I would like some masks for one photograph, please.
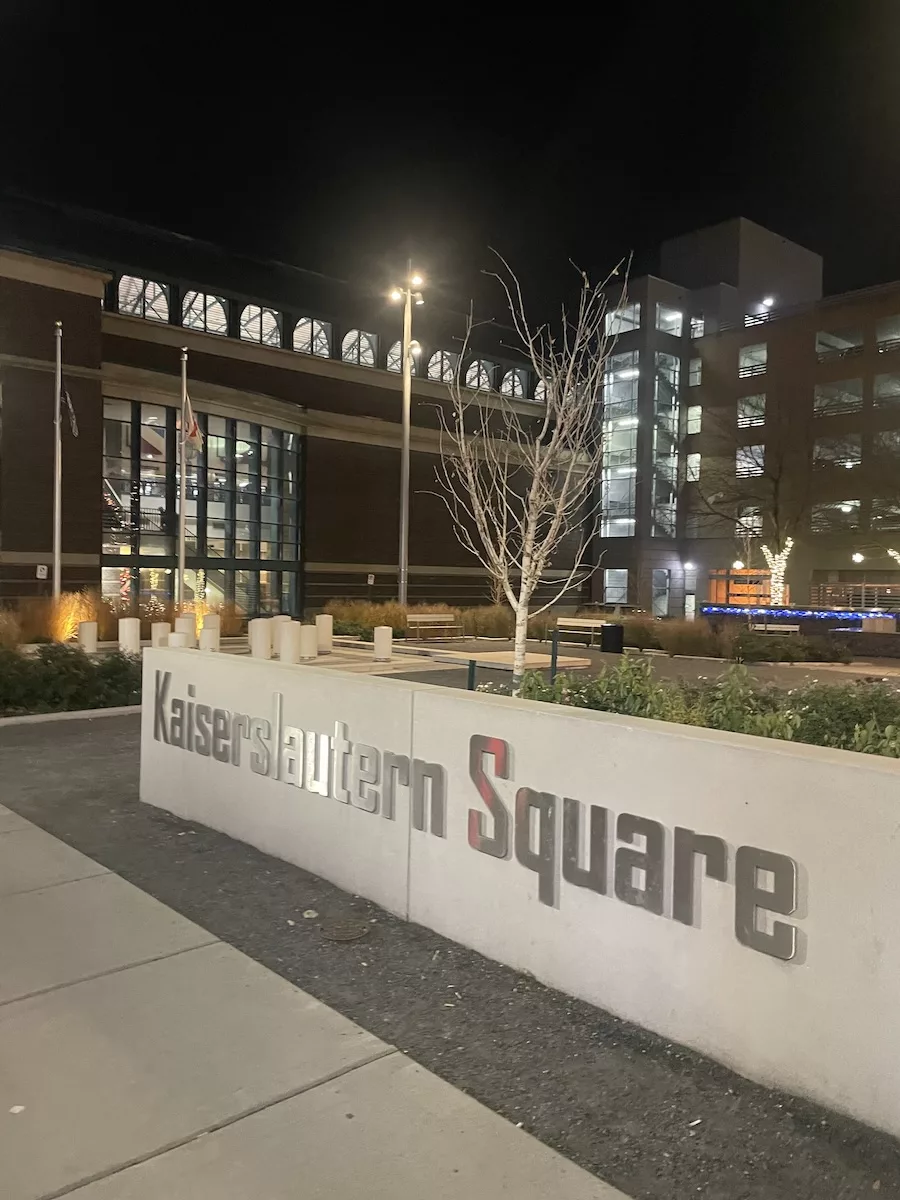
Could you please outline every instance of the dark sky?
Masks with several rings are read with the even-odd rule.
[[[0,11],[3,65],[0,75],[0,178],[2,182],[348,278],[368,286],[394,275],[409,251],[447,301],[470,295],[494,245],[519,270],[539,304],[556,303],[570,279],[569,258],[596,274],[633,249],[637,270],[653,269],[655,246],[665,237],[741,213],[824,254],[829,292],[900,278],[900,4],[897,0],[762,0],[724,4],[613,4],[527,8],[491,10],[239,2],[235,5],[102,5],[6,0]]]

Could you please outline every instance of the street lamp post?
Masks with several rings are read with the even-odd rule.
[[[408,600],[409,540],[409,492],[410,458],[411,389],[413,344],[412,337],[412,303],[420,305],[424,302],[421,292],[416,290],[423,282],[421,276],[411,270],[410,264],[406,287],[392,289],[391,298],[395,301],[403,300],[403,331],[401,347],[402,385],[400,512],[399,527],[399,553],[398,600],[401,605],[406,605]]]

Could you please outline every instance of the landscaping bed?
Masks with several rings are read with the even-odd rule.
[[[840,685],[812,682],[790,689],[757,683],[742,664],[731,665],[718,680],[658,681],[653,678],[649,661],[639,656],[627,656],[615,667],[591,677],[561,675],[551,682],[538,672],[525,675],[522,697],[552,703],[860,752],[900,758],[900,689],[884,682],[859,681]]]
[[[17,649],[0,648],[0,717],[118,707],[139,704],[141,700],[141,659],[116,652],[90,657],[77,647],[54,644],[39,646],[34,652],[26,654]]]

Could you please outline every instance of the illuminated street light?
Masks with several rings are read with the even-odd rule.
[[[862,563],[864,560],[864,556],[861,552],[856,552],[851,555],[853,563]]]
[[[400,604],[405,605],[408,599],[409,487],[410,461],[410,424],[412,356],[419,352],[420,347],[412,338],[412,304],[420,305],[425,303],[421,292],[416,291],[424,282],[421,275],[413,271],[409,263],[407,281],[403,288],[393,288],[389,297],[396,302],[403,301],[403,334],[401,348],[402,392],[401,492],[400,505],[398,599]]]
[[[774,306],[775,300],[773,296],[768,296],[763,299],[762,303],[765,308],[770,308]]]
[[[739,570],[743,570],[745,565],[743,561],[739,560],[735,560],[732,564],[732,569]]]
[[[686,571],[690,571],[694,569],[695,565],[693,562],[685,562],[683,565],[683,569]]]

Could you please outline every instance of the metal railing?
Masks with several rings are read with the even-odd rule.
[[[864,348],[863,344],[859,344],[843,348],[817,351],[816,358],[818,363],[822,363],[855,357],[862,355]]]
[[[813,584],[810,588],[810,605],[816,608],[847,608],[851,610],[861,610],[875,608],[891,611],[900,611],[900,585],[896,584],[872,583],[864,580],[859,583]]]
[[[900,348],[900,338],[894,338],[890,339],[879,339],[877,343],[877,350],[879,354],[892,353]]]
[[[739,367],[739,377],[744,378],[762,375],[766,373],[767,363],[760,363],[758,364],[752,364]]]

